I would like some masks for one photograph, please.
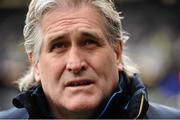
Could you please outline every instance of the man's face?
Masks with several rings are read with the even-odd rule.
[[[44,37],[39,61],[36,65],[34,64],[36,80],[40,81],[48,101],[52,109],[64,109],[73,112],[77,112],[91,110],[95,109],[104,99],[110,96],[113,90],[117,87],[118,81],[118,67],[119,61],[121,57],[121,45],[118,43],[116,49],[112,48],[107,39],[104,33],[104,29],[102,19],[97,11],[90,7],[85,6],[77,9],[70,8],[68,9],[58,8],[48,13],[42,18],[41,25],[43,31]]]

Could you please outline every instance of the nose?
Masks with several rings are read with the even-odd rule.
[[[68,57],[67,64],[66,63],[66,68],[68,71],[73,73],[76,74],[81,73],[79,72],[83,71],[87,69],[87,65],[84,59],[83,60],[83,55],[81,54],[80,53],[77,49],[74,49],[70,50]]]

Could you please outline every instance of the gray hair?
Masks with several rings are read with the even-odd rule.
[[[43,15],[47,12],[56,8],[57,7],[66,5],[71,7],[75,7],[79,6],[83,4],[87,4],[95,8],[101,14],[104,21],[105,28],[107,35],[106,35],[110,44],[114,46],[117,41],[117,40],[121,40],[123,44],[124,45],[126,41],[127,41],[129,37],[127,36],[126,32],[123,31],[121,21],[122,17],[120,15],[115,9],[113,2],[110,0],[32,0],[29,6],[29,9],[27,14],[24,28],[25,48],[27,54],[31,53],[34,58],[36,63],[38,62],[40,54],[40,51],[43,39],[43,35],[42,31],[40,27],[40,22]],[[40,84],[35,81],[33,70],[31,66],[26,74],[21,78],[18,81],[19,88],[21,91],[25,91],[32,87],[33,86],[38,84]],[[126,71],[128,75],[132,75],[134,72],[138,72],[134,65],[129,62],[129,58],[126,56],[124,52],[123,51],[121,67]]]

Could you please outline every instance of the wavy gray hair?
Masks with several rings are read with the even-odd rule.
[[[27,54],[31,54],[34,58],[36,63],[37,63],[39,59],[40,51],[43,39],[43,35],[42,31],[40,27],[40,22],[43,15],[47,12],[61,6],[76,7],[82,5],[89,5],[95,8],[101,14],[104,21],[104,23],[108,40],[110,44],[114,46],[117,41],[117,40],[121,40],[123,44],[124,45],[128,38],[127,34],[123,31],[121,21],[122,17],[120,15],[115,9],[113,2],[110,0],[32,0],[29,6],[29,9],[26,18],[24,29],[24,33],[25,43],[24,43]],[[22,91],[26,91],[27,90],[33,86],[38,84],[40,84],[35,81],[33,70],[31,66],[29,69],[23,77],[18,80],[19,89]],[[137,72],[137,70],[134,66],[133,64],[130,64],[129,59],[125,54],[123,51],[121,67],[126,71],[128,75],[132,75],[132,73]]]

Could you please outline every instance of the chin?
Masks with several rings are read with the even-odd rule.
[[[91,99],[87,99],[81,98],[83,99],[80,99],[76,101],[77,100],[72,100],[72,104],[68,104],[67,109],[72,112],[81,112],[90,111],[96,109],[101,102],[99,101],[97,100],[99,99],[93,99],[95,100]]]

